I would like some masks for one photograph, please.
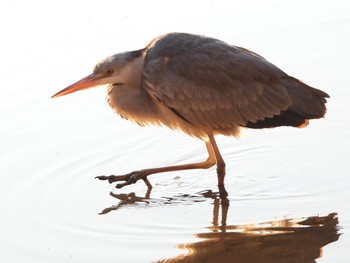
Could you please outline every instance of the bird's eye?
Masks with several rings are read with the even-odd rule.
[[[108,75],[112,75],[113,74],[113,70],[112,69],[108,69],[107,73]]]

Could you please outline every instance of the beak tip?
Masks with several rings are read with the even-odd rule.
[[[97,79],[91,74],[64,89],[51,96],[51,98],[55,98],[69,94],[77,91],[93,87],[98,85]]]
[[[59,97],[59,93],[57,93],[53,95],[52,94],[51,98],[55,98]]]

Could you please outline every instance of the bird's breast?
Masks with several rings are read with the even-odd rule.
[[[140,89],[136,89],[130,88],[124,85],[112,85],[108,91],[107,100],[111,108],[118,114],[122,117],[140,125],[143,126],[150,124],[159,124],[161,118],[160,117],[154,100],[144,91]]]
[[[150,125],[165,126],[169,127],[171,129],[181,131],[191,136],[206,140],[207,139],[207,135],[211,133],[211,130],[204,127],[195,126],[180,117],[169,108],[156,99],[152,98],[146,91],[141,89],[139,92],[130,89],[125,86],[115,85],[108,89],[107,100],[112,109],[123,118],[131,121],[142,126]]]

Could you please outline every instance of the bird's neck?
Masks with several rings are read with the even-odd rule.
[[[118,72],[118,76],[120,81],[110,86],[108,90],[108,94],[107,98],[108,102],[115,112],[116,112],[124,118],[131,120],[142,125],[146,123],[154,111],[151,99],[145,92],[142,88],[142,80],[144,61],[144,57],[140,56],[133,59],[124,67]],[[145,107],[146,104],[149,107]]]
[[[131,61],[124,67],[120,73],[122,77],[123,81],[123,85],[133,89],[133,88],[138,89],[142,88],[141,87],[141,82],[144,64],[144,59],[143,55],[141,56],[136,58]]]

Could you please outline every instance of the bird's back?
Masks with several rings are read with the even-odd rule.
[[[237,127],[266,128],[281,126],[299,126],[311,119],[323,117],[326,111],[325,103],[328,96],[325,92],[315,89],[290,76],[262,57],[246,49],[227,44],[217,39],[182,33],[174,33],[158,37],[146,47],[146,52],[143,78],[147,92],[176,114],[194,126],[212,129],[216,133],[230,134],[230,130],[237,130]]]

